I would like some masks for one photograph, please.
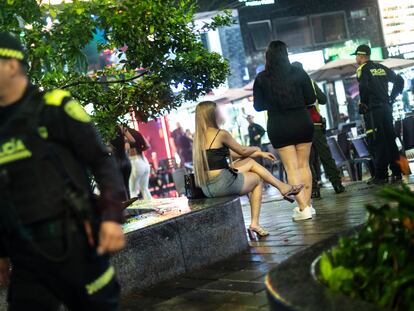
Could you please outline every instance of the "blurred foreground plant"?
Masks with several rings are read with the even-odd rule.
[[[344,237],[339,240],[339,245],[322,254],[320,262],[320,276],[323,282],[332,290],[341,292],[354,298],[374,303],[385,308],[404,311],[414,310],[414,194],[406,185],[401,188],[384,188],[379,195],[390,203],[378,207],[370,205],[367,206],[369,216],[365,227],[357,234],[351,237]]]

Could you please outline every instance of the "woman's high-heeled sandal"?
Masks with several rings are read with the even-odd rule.
[[[253,228],[255,227],[249,227],[247,230],[249,237],[251,240],[255,240],[258,238],[264,237],[269,235],[269,232],[264,229],[261,227]]]
[[[300,193],[303,189],[305,185],[303,184],[299,184],[301,185],[293,185],[291,186],[291,190],[284,194],[282,194],[284,200],[288,201],[288,202],[292,203],[296,200],[292,197]]]

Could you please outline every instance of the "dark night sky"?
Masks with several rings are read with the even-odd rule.
[[[237,0],[197,0],[199,9],[197,10],[201,12],[217,10],[222,9],[238,8],[244,5]]]

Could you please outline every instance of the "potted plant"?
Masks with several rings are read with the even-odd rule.
[[[383,308],[398,310],[414,310],[414,194],[406,185],[401,188],[385,188],[379,193],[388,203],[381,206],[367,205],[369,214],[367,223],[357,234],[347,237],[340,238],[338,245],[323,253],[320,258],[318,268],[319,272],[318,279],[332,290],[343,293],[355,299],[373,303]]]

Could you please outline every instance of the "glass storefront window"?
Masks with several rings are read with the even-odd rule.
[[[251,38],[252,38],[256,51],[265,50],[272,38],[272,29],[270,20],[262,20],[264,21],[250,22],[247,24]]]
[[[277,35],[277,39],[282,41],[286,43],[290,48],[312,46],[312,32],[308,17],[290,17],[286,18],[279,18],[274,20],[274,23]]]
[[[337,12],[333,13],[319,15],[315,15],[311,16],[311,22],[313,30],[314,40],[315,44],[320,44],[334,42],[343,41],[348,39],[348,33],[345,14],[344,12]]]

